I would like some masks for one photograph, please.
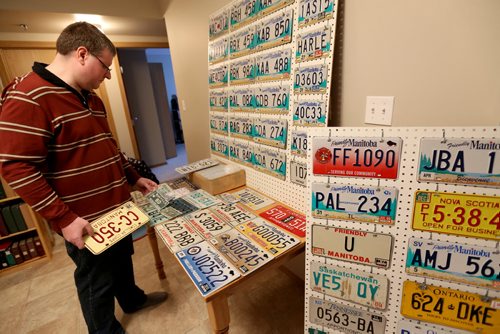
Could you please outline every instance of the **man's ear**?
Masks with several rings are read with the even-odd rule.
[[[76,56],[79,63],[83,65],[84,65],[87,58],[90,55],[88,51],[85,47],[81,46],[79,47],[78,47],[75,53],[75,57]]]

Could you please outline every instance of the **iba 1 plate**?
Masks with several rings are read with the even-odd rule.
[[[412,227],[415,230],[419,230],[487,239],[500,240],[500,197],[449,193],[439,192],[417,191],[415,197]]]
[[[487,288],[500,289],[500,251],[495,248],[490,248],[430,240],[411,238],[408,245],[408,250],[406,262],[406,270],[407,274],[434,278],[448,281],[449,280],[461,283],[471,284]]]
[[[204,241],[196,245],[190,247],[183,251],[177,252],[176,255],[185,270],[202,295],[205,297],[212,294],[231,282],[240,277],[239,271],[235,268],[206,241]]]
[[[183,217],[205,238],[209,239],[219,234],[229,231],[233,227],[227,223],[220,217],[209,209],[204,209],[190,214]]]
[[[294,211],[281,205],[277,205],[259,214],[261,217],[292,233],[301,238],[305,238],[306,228],[306,217],[302,214]]]
[[[90,223],[94,231],[94,235],[92,236],[87,235],[83,237],[83,240],[87,249],[95,255],[99,254],[110,247],[148,222],[150,218],[136,205],[130,201],[115,209]]]
[[[389,282],[386,276],[330,265],[323,263],[312,261],[310,264],[310,285],[312,290],[318,292],[366,306],[383,310],[387,307],[387,303]]]
[[[161,238],[173,254],[174,253],[198,243],[204,240],[183,217],[172,220],[165,223],[156,225],[155,228]]]
[[[398,191],[395,187],[362,186],[337,184],[312,183],[312,216],[317,218],[349,220],[363,222],[385,224],[394,224],[396,215]]]
[[[318,225],[312,225],[312,252],[313,254],[330,258],[372,266],[384,268],[386,269],[390,267],[393,241],[393,236],[388,234],[375,233],[363,231]]]
[[[401,314],[409,318],[458,328],[483,334],[491,334],[498,333],[498,328],[500,328],[500,299],[491,297],[489,301],[483,301],[484,297],[477,294],[429,285],[423,286],[419,283],[406,280],[403,284],[403,294],[401,302]]]
[[[309,316],[312,323],[330,328],[335,330],[339,330],[346,333],[361,334],[367,333],[374,334],[384,334],[385,332],[386,320],[384,316],[372,313],[359,309],[334,303],[311,296],[309,299]]]

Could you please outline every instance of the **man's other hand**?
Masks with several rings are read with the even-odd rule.
[[[80,249],[84,248],[83,236],[87,234],[91,236],[95,234],[89,222],[82,218],[78,217],[71,223],[68,226],[61,228],[64,239],[71,243]]]

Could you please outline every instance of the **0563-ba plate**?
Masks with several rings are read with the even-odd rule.
[[[305,238],[306,228],[306,219],[305,215],[301,214],[281,205],[277,205],[259,214],[263,218],[292,233],[301,238]]]
[[[401,302],[401,314],[409,318],[416,319],[421,321],[434,323],[484,334],[497,334],[500,327],[500,299],[496,298],[485,299],[484,296],[472,293],[429,285],[424,286],[420,283],[406,280],[403,284],[403,294]]]
[[[421,276],[439,279],[448,281],[449,280],[489,288],[500,289],[500,251],[496,248],[491,248],[439,241],[411,238],[408,244],[408,250],[406,262],[406,272],[411,275]]]
[[[362,137],[336,137],[332,138],[328,137],[313,137],[312,141],[313,159],[313,173],[316,175],[328,175],[346,177],[379,178],[396,179],[398,174],[402,142],[402,138]]]
[[[394,224],[396,215],[398,191],[395,187],[363,186],[338,184],[312,183],[312,215],[317,218],[349,220],[372,223],[387,224]]]
[[[210,210],[214,212],[223,218],[223,219],[234,227],[240,224],[250,220],[254,219],[256,216],[242,206],[236,203],[230,203],[228,204],[222,203],[210,208]],[[241,198],[235,197],[239,200]]]
[[[311,323],[327,327],[331,329],[338,330],[346,333],[357,334],[363,334],[367,333],[374,334],[384,334],[385,332],[386,320],[384,316],[372,313],[359,309],[348,306],[338,304],[311,296],[309,298],[309,316]]]
[[[212,294],[223,287],[241,276],[238,270],[235,268],[206,241],[203,241],[182,251],[175,253],[184,269],[198,289],[201,294],[205,297]]]
[[[204,238],[209,239],[219,234],[226,232],[233,227],[225,221],[218,215],[208,209],[204,209],[192,213],[185,216],[184,217]]]
[[[94,231],[94,235],[92,236],[87,235],[83,237],[83,240],[87,249],[95,255],[99,254],[107,249],[148,222],[150,218],[136,205],[130,201],[115,209],[90,223]]]
[[[411,322],[406,319],[399,320],[395,334],[472,334],[468,331],[464,331],[450,328],[437,328],[429,324],[422,322],[417,323]]]
[[[310,264],[310,285],[312,290],[318,292],[366,306],[384,310],[387,306],[387,301],[389,290],[389,282],[386,276],[340,267],[313,261]]]
[[[273,256],[269,254],[261,248],[252,242],[235,229],[230,230],[218,235],[210,240],[210,243],[233,265],[240,270],[243,275],[245,275],[260,267],[273,259]]]
[[[419,230],[487,239],[500,240],[500,197],[438,192],[417,191],[415,195],[412,228],[415,230]]]
[[[313,254],[330,258],[384,268],[390,268],[393,240],[393,236],[388,234],[375,233],[371,232],[318,225],[312,225],[312,244],[311,248]]]
[[[169,249],[174,253],[198,243],[204,240],[186,220],[183,217],[172,220],[165,223],[156,225],[155,228],[159,235]]]

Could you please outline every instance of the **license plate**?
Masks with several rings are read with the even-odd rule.
[[[177,252],[176,255],[184,269],[187,273],[195,285],[202,296],[208,296],[241,276],[236,268],[220,255],[206,240],[196,245],[190,247],[183,251]]]
[[[149,218],[139,207],[132,202],[126,202],[126,203],[90,223],[94,232],[93,236],[85,235],[83,239],[86,248],[95,255],[99,254],[107,249],[148,222]]]
[[[441,138],[422,138],[420,144],[420,156],[418,173],[418,181],[424,181],[439,182],[488,186],[496,187],[500,186],[500,159],[496,159],[497,154],[500,158],[500,139],[448,139],[444,140]]]
[[[247,141],[243,141],[233,140],[229,147],[229,158],[234,161],[236,161],[244,165],[248,166],[252,166],[253,162],[253,145]]]
[[[312,213],[313,217],[327,219],[338,219],[383,224],[394,224],[396,216],[396,209],[398,201],[398,189],[391,187],[365,186],[338,184],[312,183]]]
[[[328,57],[332,48],[331,37],[331,31],[330,26],[322,26],[318,28],[304,33],[299,33],[296,40],[296,52],[295,57],[297,62],[306,61],[326,57]]]
[[[190,214],[185,216],[185,218],[197,231],[201,235],[206,239],[209,239],[219,234],[226,232],[232,228],[232,226],[226,222],[215,213],[208,209],[204,209]]]
[[[213,39],[225,33],[229,30],[229,9],[228,9],[217,13],[217,14],[210,16],[209,21],[209,39]]]
[[[407,319],[399,320],[395,334],[469,334],[472,332],[448,328],[437,328],[429,324],[421,322],[417,323],[411,322]]]
[[[194,211],[198,210],[198,207],[188,202],[182,198],[177,198],[170,203],[169,206],[164,209],[163,209],[159,212],[166,217],[170,219],[172,219],[179,216],[190,213]]]
[[[253,210],[258,210],[275,203],[275,201],[264,195],[249,188],[244,189],[240,190],[233,193],[235,196],[239,198],[241,202]]]
[[[251,119],[247,117],[231,117],[229,122],[230,128],[229,126],[230,132],[232,137],[239,138],[247,139],[251,140],[252,136],[252,131],[253,123],[252,119]]]
[[[219,62],[223,61],[227,59],[229,55],[229,39],[227,38],[222,38],[218,40],[213,42],[209,43],[208,47],[209,59],[209,63],[211,64],[215,64]]]
[[[234,266],[239,269],[242,274],[244,275],[248,274],[273,259],[273,257],[261,248],[257,246],[235,229],[232,229],[228,231],[220,234],[210,240],[210,243]]]
[[[260,147],[254,146],[253,159],[253,167],[257,170],[282,180],[286,180],[286,152],[283,150],[278,150],[264,147]]]
[[[185,177],[183,176],[178,178],[167,180],[166,182],[171,188],[175,190],[180,189],[187,189],[187,191],[193,191],[198,189],[200,189]]]
[[[258,218],[239,225],[236,227],[248,238],[275,256],[277,256],[292,248],[300,242],[300,240],[274,226],[267,223],[262,218]]]
[[[359,271],[330,265],[314,261],[310,263],[310,285],[312,290],[321,293],[331,296],[360,304],[366,306],[382,310],[386,309],[389,290],[389,282],[386,276]]]
[[[341,331],[346,333],[361,334],[367,333],[374,334],[384,334],[385,332],[386,320],[384,316],[372,313],[359,309],[334,303],[311,296],[309,298],[309,316],[310,322],[319,325],[332,329]]]
[[[156,225],[155,229],[162,240],[172,253],[174,253],[187,248],[204,240],[186,220],[182,217],[180,218],[174,219],[161,224]]]
[[[227,85],[228,81],[228,66],[224,65],[216,65],[216,66],[209,68],[209,85],[211,88],[222,87]]]
[[[287,120],[283,119],[277,119],[265,118],[263,119],[255,119],[253,126],[253,136],[255,142],[275,147],[282,148],[282,149],[286,148],[287,136],[287,130],[288,124]]]
[[[237,197],[230,193],[223,193],[216,195],[223,203],[220,205],[228,204],[232,204],[237,203],[240,201]]]
[[[498,307],[500,299],[496,298],[491,298],[487,301],[480,295],[472,293],[429,285],[424,286],[420,283],[409,281],[403,282],[403,291],[401,303],[401,314],[409,318],[458,328],[484,334],[491,334],[498,333],[498,328],[500,328],[500,311]]]
[[[257,4],[255,0],[241,0],[234,3],[231,8],[231,28],[235,29],[245,24],[252,22],[255,18],[257,14]]]
[[[260,81],[275,80],[282,80],[290,78],[291,66],[291,49],[287,48],[258,55],[255,60],[255,72],[256,80]]]
[[[256,32],[257,38],[256,43],[259,50],[272,48],[273,47],[291,42],[292,38],[293,14],[293,9],[290,9],[264,20],[259,25],[258,23]]]
[[[294,90],[296,94],[317,94],[326,93],[327,87],[327,79],[329,75],[328,66],[327,64],[321,64],[317,65],[301,66],[295,69]]]
[[[252,213],[244,208],[240,205],[235,203],[231,204],[226,204],[222,203],[215,206],[210,209],[222,217],[226,221],[234,227],[242,223],[246,222],[255,218],[256,216]],[[240,199],[240,197],[236,195],[237,198]]]
[[[344,177],[378,178],[397,179],[398,173],[402,143],[402,138],[389,138],[375,137],[365,138],[313,137],[312,141],[313,159],[313,173],[316,175],[328,175]]]
[[[326,106],[326,102],[322,100],[302,100],[295,103],[295,107],[293,117],[293,125],[306,126],[326,126],[326,119],[327,113]]]
[[[227,92],[223,89],[221,90],[210,90],[209,94],[210,110],[213,111],[218,111],[227,112],[228,110],[228,101]]]
[[[305,131],[293,130],[291,133],[291,154],[306,158],[307,157],[308,139],[308,133]]]
[[[190,203],[199,209],[203,209],[217,204],[221,203],[221,200],[202,189],[198,189],[198,190],[193,191],[182,197],[182,199],[183,199]]]
[[[136,205],[140,207],[142,205],[150,204],[148,199],[139,191],[132,191],[130,194],[132,198],[132,200]]]
[[[298,23],[299,27],[303,27],[307,25],[316,23],[323,20],[327,20],[333,18],[335,0],[301,0],[298,10],[299,12],[298,19]]]
[[[260,113],[269,114],[288,114],[289,102],[289,86],[284,84],[269,86],[256,88],[255,93],[255,103],[256,111]]]
[[[246,58],[248,59],[233,61],[230,65],[230,82],[232,85],[239,84],[246,84],[253,83],[255,76],[255,65],[254,58]]]
[[[228,131],[228,124],[227,117],[222,115],[211,114],[210,117],[210,128],[212,132],[224,135],[227,135]]]
[[[171,201],[176,198],[173,194],[171,189],[168,185],[160,184],[157,188],[146,195],[145,196],[149,203],[155,207],[158,212],[168,206]]]
[[[317,255],[344,261],[358,263],[370,266],[380,267],[386,269],[390,267],[393,241],[393,236],[388,234],[373,233],[371,232],[318,225],[312,225],[312,253]]]
[[[270,0],[272,1],[266,0],[258,0],[259,4],[259,15],[263,16],[269,14],[278,10],[285,7],[286,6],[293,3],[296,0]]]
[[[310,334],[327,334],[327,333],[321,330],[309,327],[307,333]]]
[[[415,205],[414,203],[412,229],[419,230],[480,238],[498,240],[500,239],[500,197],[490,196],[455,194],[451,193],[435,192],[417,191],[415,197]]]
[[[306,228],[306,219],[305,215],[301,214],[281,205],[277,205],[259,214],[263,218],[267,220],[295,235],[301,238],[305,238]]]
[[[307,164],[298,162],[294,160],[290,161],[290,181],[295,184],[302,185],[300,186],[306,187],[307,185]]]
[[[231,112],[253,112],[255,104],[254,89],[249,87],[242,87],[240,88],[235,88],[229,91],[229,106]]]
[[[255,25],[252,25],[241,29],[237,31],[230,36],[230,43],[229,41],[230,49],[230,57],[234,58],[243,56],[252,52],[256,44],[256,40]]]
[[[500,289],[500,252],[495,248],[480,247],[448,242],[410,238],[408,245],[408,250],[406,262],[406,271],[408,274],[434,278],[449,281],[455,281],[461,283],[476,285],[487,288]]]
[[[227,157],[229,153],[228,145],[228,141],[226,137],[221,137],[211,136],[210,140],[211,150],[213,154],[219,155],[225,157]]]
[[[181,174],[187,174],[200,170],[220,164],[219,163],[219,161],[214,159],[203,159],[205,160],[200,160],[193,163],[175,168],[175,171]]]

